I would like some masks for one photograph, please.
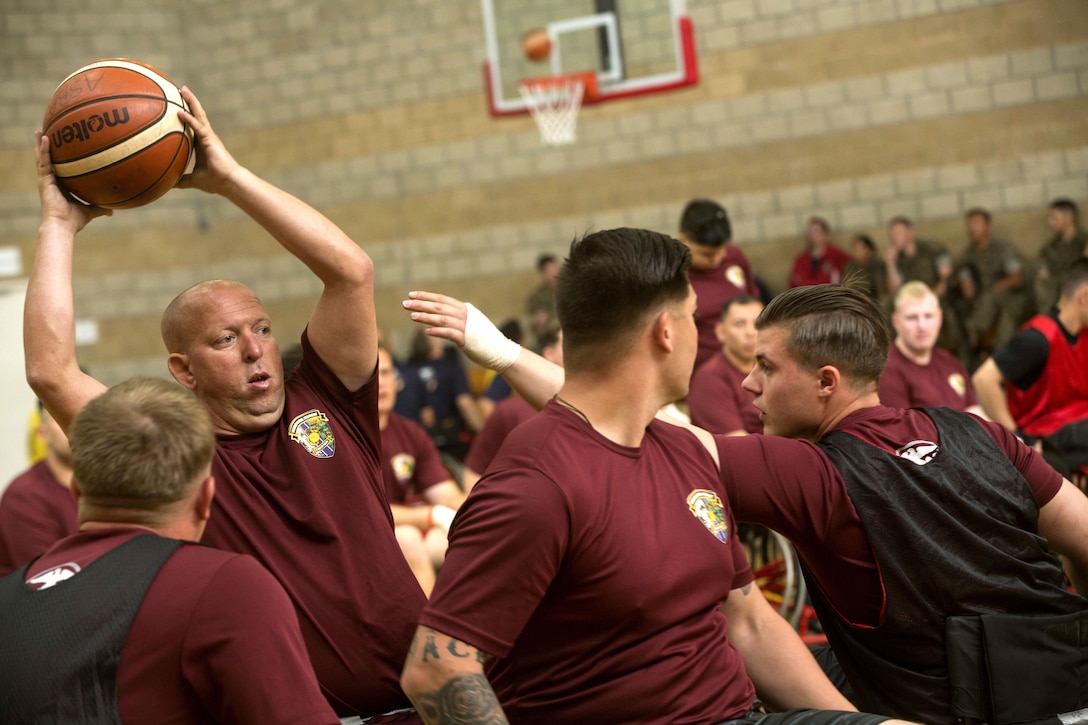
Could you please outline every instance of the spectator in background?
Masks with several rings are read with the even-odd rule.
[[[510,395],[498,403],[471,444],[464,463],[463,480],[465,492],[470,491],[495,457],[507,435],[519,425],[537,412],[535,408],[523,399],[515,390]],[[562,335],[558,328],[554,328],[541,338],[542,349],[540,354],[546,360],[559,366],[563,366]]]
[[[78,531],[77,509],[70,488],[72,478],[71,455],[68,439],[55,420],[38,401],[40,420],[37,431],[46,448],[44,458],[13,479],[0,498],[0,576],[5,576],[45,551],[56,542]]]
[[[952,257],[944,246],[936,242],[917,239],[912,221],[905,216],[895,216],[888,223],[889,247],[885,250],[884,259],[888,294],[894,295],[902,284],[915,280],[922,281],[942,299],[945,294],[948,280],[953,270]]]
[[[459,462],[463,460],[472,436],[482,426],[482,417],[468,385],[467,376],[456,349],[446,346],[441,339],[428,336],[420,329],[412,337],[411,353],[406,365],[407,374],[417,375],[424,391],[424,406],[419,420],[441,452]]]
[[[943,319],[941,307],[935,293],[921,281],[916,280],[904,284],[895,296],[892,322],[896,335],[888,353],[887,363],[879,381],[879,398],[882,405],[895,408],[947,407],[980,415],[984,414],[977,400],[967,372],[957,358],[948,351],[937,346]]]
[[[560,266],[560,262],[554,254],[543,253],[538,256],[536,263],[536,269],[540,279],[539,285],[529,296],[526,302],[526,312],[529,318],[530,330],[533,337],[533,344],[539,347],[539,340],[546,331],[558,325],[555,302],[555,291],[556,279]]]
[[[1046,314],[1035,315],[1007,344],[981,365],[973,379],[981,404],[989,416],[1030,444],[1040,442],[1044,457],[1066,477],[1088,471],[1088,412],[1088,335],[1084,330],[1088,323],[1088,259],[1076,260],[1064,276],[1057,305]]]
[[[456,511],[464,500],[464,494],[442,462],[440,453],[424,429],[417,423],[393,412],[397,392],[397,377],[391,353],[383,347],[378,349],[378,417],[381,434],[383,479],[392,515],[397,540],[424,593],[429,596],[434,585],[436,572],[444,559],[449,528]]]
[[[1038,254],[1033,290],[1036,309],[1040,314],[1047,314],[1057,301],[1061,276],[1075,261],[1088,253],[1088,231],[1080,227],[1077,205],[1071,199],[1062,198],[1051,201],[1047,216],[1047,223],[1052,233],[1051,238],[1047,241]]]
[[[829,223],[824,218],[813,216],[807,221],[805,236],[806,250],[795,258],[789,282],[790,288],[827,283],[839,283],[843,278],[845,266],[851,259],[849,254],[835,245],[831,240]]]
[[[682,212],[677,239],[689,248],[692,259],[688,274],[697,296],[696,324],[699,334],[699,343],[695,369],[720,351],[720,345],[715,332],[722,305],[733,296],[744,294],[759,298],[760,292],[746,255],[732,240],[732,227],[726,210],[716,202],[706,199],[696,199],[689,202]]]
[[[744,435],[763,432],[758,410],[753,405],[754,396],[740,386],[755,364],[756,319],[764,307],[761,301],[747,294],[734,297],[723,304],[716,332],[719,343],[719,353],[708,360],[693,374],[688,398],[691,423],[714,433],[728,435]]]
[[[981,286],[973,324],[987,331],[981,333],[980,355],[984,356],[1007,343],[1018,328],[1031,315],[1031,299],[1020,254],[1010,243],[993,237],[991,215],[985,209],[971,208],[965,215],[966,228],[969,241],[958,261],[971,264],[978,270]]]
[[[866,234],[860,233],[854,235],[851,239],[851,259],[844,268],[844,277],[856,277],[858,282],[874,300],[883,298],[886,290],[886,276],[885,263],[876,253],[876,246],[871,237]]]
[[[494,371],[486,370],[489,380],[483,393],[477,398],[477,404],[483,421],[487,420],[498,403],[509,396],[512,390],[508,382],[500,375],[494,374]],[[523,341],[523,334],[520,322],[515,319],[510,319],[499,326],[499,330],[509,339],[520,345]],[[543,336],[537,335],[537,343],[541,348],[545,344],[544,340],[549,335],[549,331],[544,331]]]

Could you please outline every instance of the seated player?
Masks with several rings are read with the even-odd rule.
[[[763,307],[762,302],[748,295],[738,295],[723,303],[718,324],[715,331],[721,347],[720,354],[713,356],[694,371],[687,401],[692,423],[711,432],[726,435],[744,435],[763,432],[758,410],[752,404],[753,396],[742,388],[741,383],[755,362],[755,321]]]
[[[879,395],[882,404],[894,408],[923,407],[947,407],[984,416],[982,409],[978,404],[969,376],[957,358],[946,350],[937,346],[943,319],[942,309],[937,296],[925,283],[915,280],[901,286],[895,296],[892,322],[896,336],[889,349],[887,363],[879,383]]]
[[[391,352],[379,347],[378,376],[379,387],[378,402],[379,427],[381,432],[384,483],[394,523],[397,541],[425,594],[429,595],[434,585],[436,569],[440,567],[445,555],[449,527],[456,511],[464,499],[464,493],[441,462],[441,455],[424,429],[417,423],[401,416],[393,411],[397,394],[396,373]]]
[[[499,403],[471,444],[465,461],[464,474],[465,491],[470,491],[497,454],[507,435],[523,422],[533,416],[538,411],[515,391]],[[543,333],[540,338],[541,355],[544,359],[562,367],[562,336],[557,327]],[[505,379],[500,376],[496,376],[496,380]]]
[[[1044,457],[1063,475],[1082,477],[1088,470],[1088,332],[1088,259],[1082,258],[1074,263],[1064,275],[1057,304],[1049,313],[1036,315],[1021,329],[1005,347],[998,350],[975,372],[974,381],[980,400],[988,415],[1029,443],[1040,443]]]
[[[79,506],[79,532],[54,544],[44,554],[0,582],[0,722],[249,723],[334,724],[339,722],[318,686],[291,601],[276,580],[252,557],[196,545],[211,514],[216,482],[210,474],[215,443],[214,427],[205,406],[188,391],[162,379],[134,379],[110,389],[84,406],[70,427],[74,490]]]
[[[78,527],[76,506],[70,490],[72,473],[70,448],[64,432],[39,401],[40,422],[37,427],[37,434],[44,445],[44,457],[14,479],[7,487],[0,498],[0,576],[5,576],[43,552],[57,541],[76,532]]]

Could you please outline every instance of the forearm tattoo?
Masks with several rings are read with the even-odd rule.
[[[508,721],[503,713],[500,705],[485,675],[479,673],[452,677],[441,689],[431,692],[413,694],[410,698],[418,711],[428,722],[437,725],[508,725]]]

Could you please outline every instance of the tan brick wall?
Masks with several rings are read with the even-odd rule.
[[[483,33],[478,0],[421,0],[385,4],[349,2],[115,0],[83,3],[78,14],[43,8],[29,0],[7,0],[0,37],[0,235],[30,260],[38,217],[30,139],[54,86],[69,72],[95,58],[118,55],[145,59],[196,90],[229,147],[244,164],[327,212],[370,252],[376,261],[378,313],[399,346],[411,329],[398,303],[410,288],[432,288],[470,298],[496,319],[518,314],[535,277],[532,261],[540,250],[562,253],[571,238],[587,229],[633,224],[673,232],[683,204],[694,195],[716,198],[729,208],[738,240],[772,288],[781,287],[807,215],[829,218],[839,239],[863,230],[885,245],[884,222],[894,214],[912,215],[922,236],[942,239],[956,250],[964,244],[962,212],[975,204],[992,209],[997,232],[1032,256],[1045,235],[1045,204],[1060,194],[1088,207],[1088,1],[1071,0],[689,0],[703,78],[692,89],[584,108],[578,145],[562,149],[544,149],[529,118],[491,119],[482,91]],[[173,294],[204,277],[235,277],[253,286],[267,303],[284,345],[299,333],[319,289],[300,266],[232,207],[195,191],[175,191],[149,207],[98,220],[81,235],[76,256],[76,316],[99,320],[101,340],[81,350],[81,359],[108,383],[135,373],[164,374],[156,320]]]

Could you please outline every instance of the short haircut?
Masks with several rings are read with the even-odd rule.
[[[558,275],[556,291],[557,316],[564,335],[564,356],[566,367],[571,370],[599,369],[607,361],[626,354],[635,336],[650,316],[656,314],[666,306],[686,300],[690,287],[686,272],[692,255],[686,246],[666,235],[643,229],[620,228],[591,233],[572,242],[569,254]]]
[[[894,308],[897,312],[901,302],[906,299],[919,300],[929,297],[937,298],[936,293],[926,284],[919,280],[912,280],[903,284],[896,293],[894,297]]]
[[[969,218],[973,216],[981,216],[989,223],[991,220],[991,215],[989,211],[981,207],[971,207],[965,214],[965,218]]]
[[[1072,298],[1082,286],[1088,284],[1088,258],[1080,258],[1071,264],[1064,272],[1061,277],[1060,297],[1064,299]]]
[[[877,382],[885,366],[891,338],[883,315],[877,304],[863,289],[852,283],[838,285],[824,284],[794,288],[781,293],[771,300],[756,320],[758,331],[778,326],[786,329],[786,351],[797,362],[813,371],[827,364],[833,366],[857,383]]]
[[[134,378],[113,387],[87,404],[75,418],[69,431],[74,477],[85,500],[97,506],[153,509],[182,500],[192,493],[202,473],[210,466],[216,443],[214,426],[207,410],[194,394],[173,382],[152,378]]]
[[[862,233],[858,233],[853,236],[853,240],[859,241],[871,252],[876,252],[876,246],[873,240],[869,235]]]
[[[730,298],[724,302],[721,306],[719,314],[719,319],[724,319],[727,315],[730,308],[735,305],[741,305],[755,303],[762,304],[762,300],[745,293],[741,293]]]
[[[914,227],[912,220],[908,217],[902,215],[898,215],[891,218],[888,222],[887,226],[890,227],[898,225],[902,225],[912,229]]]
[[[539,272],[543,271],[544,267],[548,264],[558,262],[557,258],[554,254],[548,253],[541,253],[536,260],[536,270]]]
[[[1071,214],[1075,221],[1079,221],[1079,210],[1077,204],[1071,199],[1063,197],[1052,200],[1048,206],[1049,209],[1059,210]]]
[[[691,242],[702,246],[719,247],[730,241],[732,237],[731,224],[726,210],[716,202],[706,199],[694,199],[687,204],[681,216],[680,223],[680,232]]]
[[[814,224],[822,228],[825,233],[830,233],[831,227],[829,223],[825,218],[817,216],[811,216],[807,221],[806,226],[812,225]]]

